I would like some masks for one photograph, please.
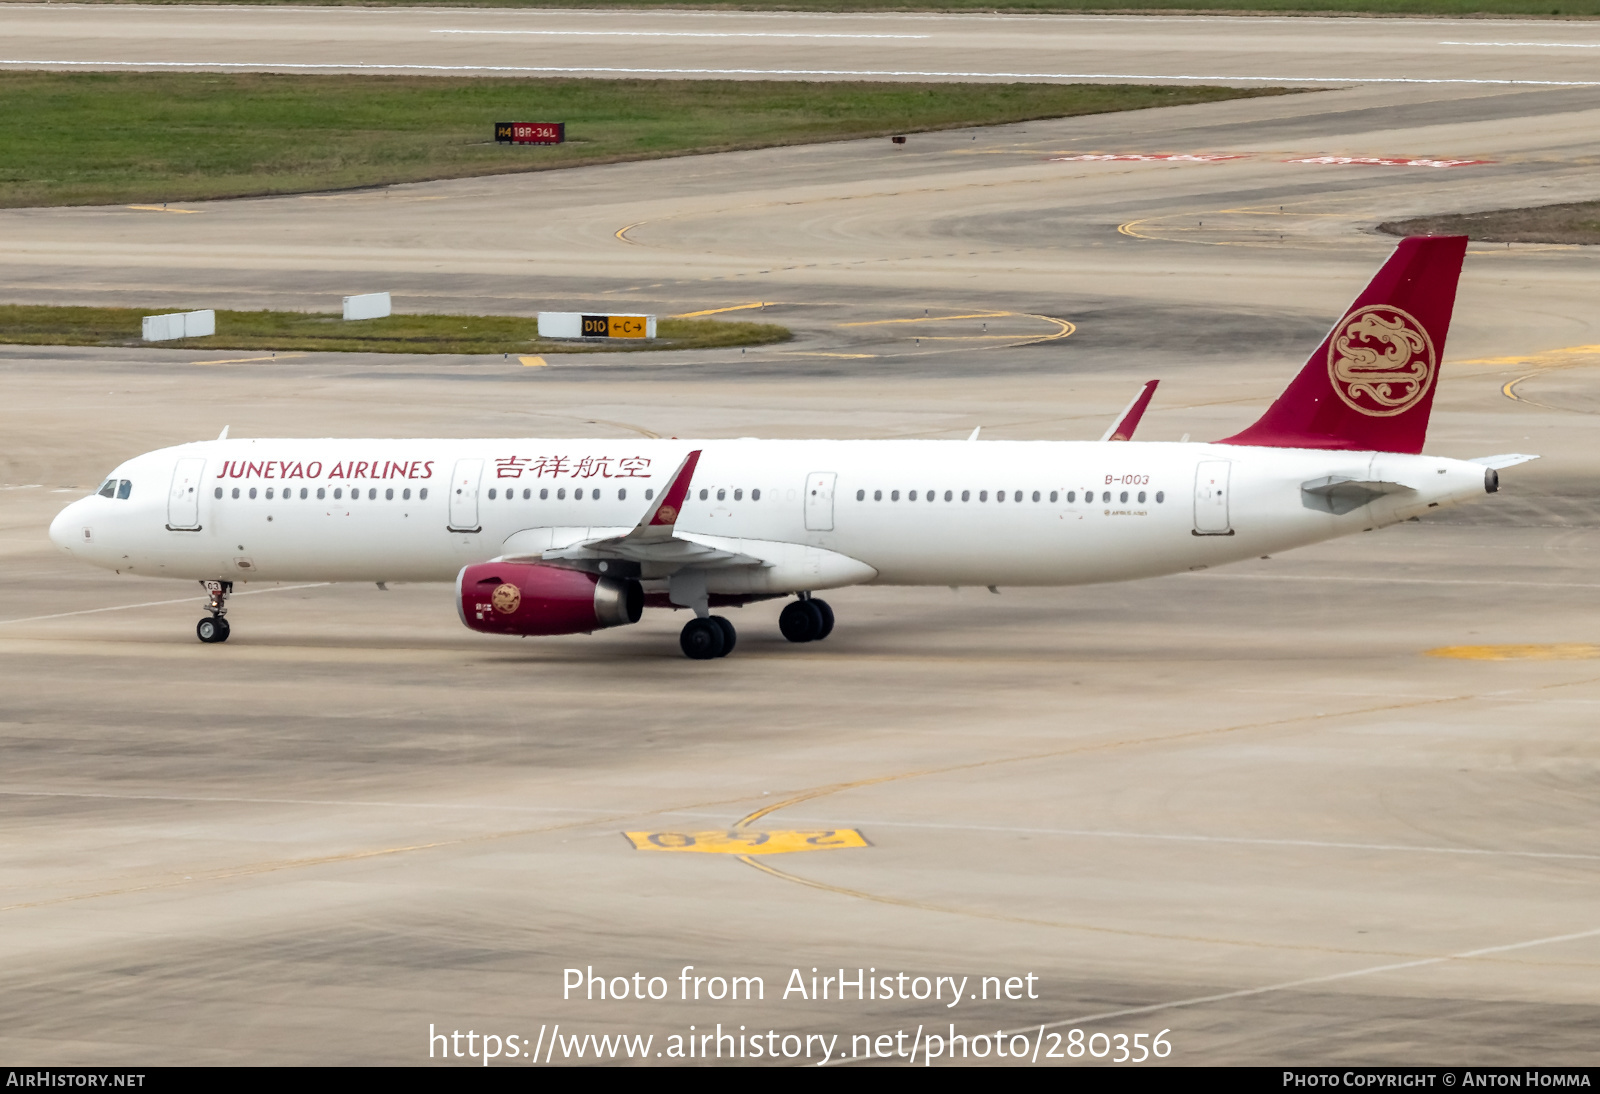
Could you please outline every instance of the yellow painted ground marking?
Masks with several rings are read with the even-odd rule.
[[[127,208],[135,210],[177,214],[196,214],[202,212],[199,210],[188,209],[180,208],[170,208],[159,205],[128,205]]]
[[[1585,643],[1554,643],[1549,644],[1497,645],[1473,645],[1441,647],[1425,651],[1428,656],[1454,659],[1496,661],[1525,660],[1581,660],[1600,659],[1600,645]]]
[[[542,357],[536,356],[520,356],[519,360],[523,366],[532,367],[546,367],[548,363]]]
[[[744,310],[760,309],[770,305],[776,306],[776,302],[765,302],[759,301],[739,305],[677,314],[667,317],[676,319],[683,318],[691,318]]]
[[[626,233],[635,228],[641,226],[645,221],[631,223],[617,230],[613,235],[620,241],[633,245],[641,245],[627,237]]]
[[[894,324],[927,323],[978,318],[982,319],[1015,316],[1025,313],[1019,313],[1000,311],[957,315],[917,317],[871,321],[862,321],[838,324],[842,327],[859,327]]]
[[[285,353],[287,354],[234,359],[226,359],[190,362],[194,365],[200,366],[209,365],[220,365],[238,363],[247,363],[303,357],[304,353]]]
[[[877,358],[878,354],[858,353],[835,353],[815,351],[779,351],[771,351],[781,355],[850,359],[868,359]]]
[[[744,856],[866,847],[870,845],[857,829],[818,829],[812,830],[757,831],[629,832],[624,833],[636,850],[733,854]]]

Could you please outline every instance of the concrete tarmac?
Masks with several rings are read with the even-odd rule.
[[[37,1063],[426,1063],[433,1032],[489,1034],[577,1063],[572,1035],[640,1033],[668,1063],[672,1036],[760,1037],[788,1063],[930,1048],[928,1032],[964,1034],[967,1063],[997,1045],[1044,1064],[1113,1062],[1117,1035],[1166,1033],[1170,1064],[1593,1064],[1600,1007],[1595,705],[1600,702],[1600,506],[1595,503],[1596,259],[1583,247],[1472,248],[1428,443],[1438,454],[1541,453],[1473,507],[1278,558],[1125,586],[1048,590],[846,590],[828,595],[840,622],[827,642],[793,647],[776,634],[776,603],[735,611],[739,649],[714,664],[681,659],[672,613],[590,637],[498,642],[461,629],[444,587],[258,586],[235,598],[225,647],[194,642],[197,589],[74,567],[43,539],[52,514],[129,454],[231,428],[232,435],[881,436],[1095,438],[1145,378],[1164,378],[1141,438],[1224,437],[1258,415],[1394,243],[1371,225],[1414,213],[1595,196],[1597,90],[1429,86],[1347,87],[1286,97],[870,142],[183,208],[0,212],[0,299],[169,306],[328,306],[342,293],[391,287],[401,308],[521,312],[598,300],[670,314],[733,308],[792,324],[798,341],[757,351],[506,359],[12,347],[0,351],[0,713],[0,807],[15,838],[0,846],[0,1048]],[[697,832],[833,832],[858,829],[868,846],[764,855],[648,850]],[[568,969],[592,970],[663,999],[563,997]],[[893,978],[894,998],[837,1000],[840,971]],[[1289,162],[1330,156],[1491,161],[1450,167]],[[762,978],[763,999],[708,998],[733,975]],[[904,998],[951,975],[980,998]],[[1083,154],[1239,155],[1227,160],[1073,160]]]

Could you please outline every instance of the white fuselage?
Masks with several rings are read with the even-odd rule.
[[[908,585],[1064,585],[1124,580],[1212,566],[1385,525],[1484,493],[1482,465],[1438,457],[1195,444],[1124,442],[657,440],[374,440],[232,439],[182,445],[135,457],[112,473],[128,497],[94,495],[67,506],[51,526],[52,539],[82,561],[121,572],[192,579],[284,581],[451,581],[463,566],[500,556],[535,557],[634,526],[688,452],[703,451],[675,529],[680,538],[763,560],[763,565],[707,569],[711,593],[779,593],[865,583]],[[1402,485],[1339,515],[1317,505],[1302,486],[1329,477]],[[669,570],[645,566],[644,580],[665,579]]]

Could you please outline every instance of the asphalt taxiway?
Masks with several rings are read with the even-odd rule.
[[[263,586],[235,599],[229,644],[196,644],[197,590],[74,567],[43,539],[52,514],[127,455],[231,427],[232,435],[897,436],[1095,438],[1144,378],[1164,379],[1142,438],[1223,437],[1258,415],[1393,244],[1371,225],[1418,213],[1594,196],[1600,89],[1408,85],[1345,87],[1268,99],[879,141],[159,210],[89,209],[0,212],[0,294],[10,301],[312,307],[354,290],[391,288],[400,307],[522,312],[599,300],[670,314],[741,308],[794,326],[795,343],[745,352],[488,359],[11,347],[0,351],[0,712],[3,811],[0,1047],[37,1063],[427,1062],[430,1029],[516,1035],[670,1034],[713,1028],[871,1036],[899,1031],[1168,1033],[1172,1063],[1594,1063],[1600,935],[1594,710],[1600,701],[1600,507],[1594,503],[1598,260],[1584,247],[1474,247],[1469,254],[1428,446],[1440,454],[1541,453],[1473,507],[1235,568],[1121,586],[1051,590],[846,590],[828,596],[841,622],[827,642],[794,648],[777,636],[774,604],[740,610],[735,654],[705,665],[680,658],[671,614],[591,637],[497,642],[462,630],[443,587]],[[1035,999],[841,1002],[781,997],[793,971],[1038,978]],[[857,830],[869,846],[753,856],[639,849],[624,834],[818,832]],[[663,1001],[562,999],[564,969],[663,977]],[[683,965],[704,976],[762,976],[765,1000],[678,999]]]

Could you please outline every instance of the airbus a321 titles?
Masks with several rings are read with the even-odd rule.
[[[790,596],[778,628],[793,643],[826,639],[835,614],[817,592],[855,585],[1054,586],[1120,581],[1211,567],[1377,528],[1498,490],[1498,470],[1535,457],[1513,454],[1462,460],[1421,454],[1466,244],[1464,236],[1406,238],[1263,417],[1236,435],[1209,444],[1129,441],[1155,387],[1152,381],[1099,442],[888,440],[227,439],[190,443],[138,455],[116,468],[95,494],[69,504],[50,525],[51,540],[81,561],[121,573],[199,580],[211,596],[196,633],[203,643],[228,640],[227,600],[236,582],[449,582],[462,623],[476,632],[514,636],[566,635],[634,624],[648,607],[689,610],[680,645],[690,659],[714,659],[734,649],[736,629],[717,609]]]

